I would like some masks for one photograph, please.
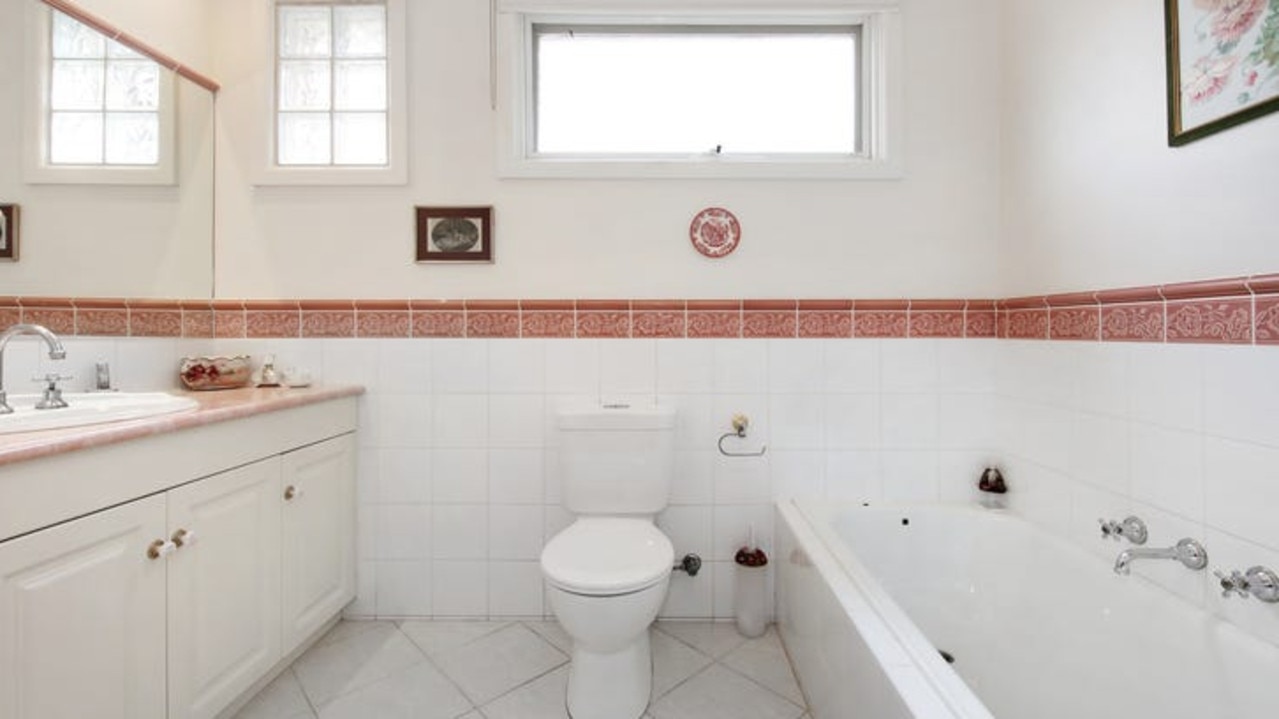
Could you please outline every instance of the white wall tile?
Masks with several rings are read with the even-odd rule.
[[[815,394],[774,394],[769,396],[769,446],[779,449],[819,449],[823,446],[825,433],[823,419],[825,398]]]
[[[383,617],[430,616],[432,612],[432,596],[431,565],[429,561],[383,561],[378,563],[376,575],[376,615]]]
[[[483,561],[455,561],[443,560],[432,562],[432,600],[434,616],[441,617],[480,618],[488,616],[488,564]]]
[[[684,450],[704,450],[714,447],[719,435],[731,430],[731,417],[722,417],[714,415],[714,397],[708,394],[664,394],[658,396],[657,406],[674,408],[676,415],[676,448]]]
[[[379,393],[370,397],[377,407],[380,445],[384,447],[430,447],[432,436],[432,408],[431,397],[425,394],[403,393]]]
[[[1132,464],[1131,485],[1134,499],[1150,504],[1193,521],[1202,522],[1204,517],[1203,440],[1200,434],[1162,428],[1138,423],[1132,426]]]
[[[813,393],[822,391],[825,385],[823,341],[799,339],[767,339],[767,356],[768,392],[778,394]]]
[[[1279,520],[1275,517],[1279,509],[1279,450],[1254,444],[1248,444],[1208,437],[1205,441],[1204,479],[1206,496],[1205,516],[1208,525],[1279,552]]]
[[[378,355],[378,374],[377,387],[379,392],[405,392],[428,393],[432,390],[432,341],[423,339],[388,339],[380,341]]]
[[[938,495],[939,501],[951,503],[972,504],[979,502],[981,495],[977,487],[981,474],[986,467],[997,466],[1001,463],[997,450],[992,449],[981,451],[937,451]]]
[[[714,342],[707,340],[664,339],[656,341],[657,392],[661,394],[708,394],[713,391],[715,378],[714,367]]]
[[[762,446],[770,442],[770,431],[769,396],[764,394],[752,395],[726,394],[715,394],[713,403],[712,417],[723,430],[714,436],[718,437],[725,432],[731,431],[731,420],[734,415],[741,414],[748,418],[749,424],[746,438],[730,438],[725,441],[725,448],[734,451],[756,451]]]
[[[433,507],[431,555],[433,559],[486,559],[488,555],[488,526],[489,508],[484,505],[460,505],[437,505]]]
[[[1082,411],[1119,417],[1127,416],[1132,386],[1129,369],[1130,363],[1130,345],[1123,343],[1096,342],[1092,343],[1076,343],[1073,354],[1074,361],[1072,379],[1072,407]]]
[[[466,394],[487,392],[489,374],[488,361],[489,341],[477,339],[441,339],[433,341],[432,354],[432,391],[437,394]]]
[[[1051,533],[1065,537],[1069,534],[1072,517],[1071,504],[1071,494],[1072,484],[1067,475],[1016,457],[1009,457],[1002,467],[1006,480],[1010,483],[1010,493],[993,498]]]
[[[548,394],[583,395],[597,399],[600,393],[600,356],[599,341],[590,339],[554,339],[546,341],[544,345],[546,378],[545,389]]]
[[[665,602],[659,614],[660,618],[686,618],[705,619],[713,616],[713,597],[714,581],[712,563],[708,561],[703,565],[703,569],[695,578],[681,572],[672,573],[670,585]]]
[[[468,447],[485,447],[488,439],[489,407],[488,396],[481,394],[463,394],[437,395],[433,399],[433,418],[432,445],[436,447],[451,448]]]
[[[544,506],[544,518],[543,522],[544,528],[544,544],[561,531],[570,526],[573,522],[575,518],[572,514],[562,507],[557,504]]]
[[[702,451],[676,451],[676,467],[671,490],[670,505],[680,505],[711,504],[714,500],[714,464],[719,455],[714,449]]]
[[[934,392],[937,388],[939,375],[938,360],[938,341],[929,339],[901,339],[881,341],[881,389],[886,392]]]
[[[377,508],[378,533],[378,559],[426,560],[431,556],[432,514],[430,505],[385,505]]]
[[[432,451],[432,498],[435,503],[480,503],[488,500],[488,452],[482,449],[440,449]]]
[[[1132,370],[1130,379],[1131,415],[1136,420],[1168,427],[1199,432],[1203,426],[1204,380],[1203,348],[1193,345],[1167,345],[1139,344],[1132,346]]]
[[[542,574],[538,562],[518,562],[498,561],[489,564],[489,616],[493,618],[520,618],[541,617],[544,611]]]
[[[824,387],[826,391],[837,393],[855,393],[878,392],[880,388],[880,340],[858,340],[854,341],[836,340],[823,343],[824,365]]]
[[[737,550],[746,544],[753,528],[757,543],[767,551],[771,551],[772,524],[773,516],[771,503],[766,505],[719,505],[714,508],[713,549],[710,557],[703,556],[703,559],[711,559],[715,561],[731,561]]]
[[[1164,559],[1142,559],[1132,562],[1130,578],[1143,577],[1197,607],[1204,607],[1206,586],[1205,577],[1210,575],[1207,570],[1190,570],[1176,561]],[[1135,502],[1132,511],[1146,522],[1149,532],[1147,547],[1172,547],[1182,538],[1189,537],[1205,543],[1202,523],[1162,511],[1156,507]],[[1209,558],[1213,560],[1212,549],[1205,545],[1209,552]]]
[[[341,338],[317,340],[321,343],[322,351],[323,365],[316,379],[326,384],[356,384],[371,389],[378,387],[381,340],[370,339]],[[233,352],[233,349],[220,349],[224,353]]]
[[[600,340],[600,396],[607,398],[622,395],[647,395],[652,396],[656,394],[656,344],[654,340],[642,339]]]
[[[546,351],[544,341],[537,339],[521,339],[520,341],[500,340],[489,341],[488,356],[488,391],[495,394],[516,394],[541,393],[545,391],[546,381]]]
[[[882,447],[897,449],[920,449],[936,447],[938,438],[938,398],[931,394],[884,394],[881,398],[880,416],[881,420],[880,434]]]
[[[734,606],[733,602],[734,590],[734,574],[737,566],[731,561],[718,561],[710,563],[708,573],[713,580],[713,615],[716,620],[732,619],[734,615]]]
[[[429,503],[431,499],[431,451],[423,449],[388,449],[379,450],[378,455],[380,459],[378,475],[378,502],[388,504],[398,504]]]
[[[939,497],[937,470],[938,462],[936,452],[929,450],[918,451],[885,451],[881,453],[883,477],[883,499],[889,502],[937,502]]]
[[[544,500],[544,451],[540,449],[491,449],[488,453],[489,500],[497,504],[533,504],[540,505]]]
[[[880,395],[876,393],[861,393],[857,394],[828,394],[823,397],[823,409],[824,447],[831,449],[877,449],[880,445]]]
[[[343,609],[343,616],[347,618],[371,618],[376,616],[377,610],[376,604],[377,590],[377,562],[373,560],[362,560],[357,564],[356,577],[356,598]]]
[[[1262,603],[1251,597],[1245,600],[1237,596],[1224,598],[1211,571],[1217,568],[1227,575],[1233,570],[1245,572],[1252,566],[1266,566],[1275,571],[1279,571],[1279,551],[1247,542],[1226,532],[1210,528],[1207,532],[1204,541],[1209,553],[1209,569],[1201,574],[1208,587],[1204,606],[1217,615],[1235,624],[1253,637],[1273,645],[1279,645],[1279,612],[1274,604]]]
[[[657,517],[657,525],[673,543],[676,559],[688,553],[695,553],[705,558],[710,557],[713,549],[712,537],[713,512],[711,506],[676,506],[669,507]]]
[[[1131,437],[1129,420],[1080,412],[1074,415],[1072,420],[1068,468],[1070,474],[1075,481],[1125,496],[1131,493],[1130,474]]]
[[[993,448],[997,443],[995,425],[995,401],[993,396],[978,394],[942,394],[937,397],[937,433],[936,446],[943,449]]]
[[[774,501],[796,498],[818,500],[824,498],[826,493],[825,483],[826,455],[821,451],[805,451],[769,450],[769,462],[771,477],[772,497]]]
[[[839,502],[879,502],[883,496],[881,463],[879,451],[833,451],[827,453],[826,475],[826,493],[829,500]]]
[[[714,499],[716,504],[759,504],[771,501],[772,491],[770,483],[769,455],[758,457],[732,457],[716,456],[714,460]]]
[[[938,387],[940,391],[960,393],[990,393],[996,389],[997,355],[1000,349],[1000,342],[988,339],[967,340],[938,342],[936,347],[938,367]]]
[[[766,340],[746,339],[720,339],[713,341],[714,349],[714,383],[713,388],[716,393],[749,394],[766,392],[768,384],[767,345]]]
[[[495,560],[538,560],[544,544],[543,507],[534,505],[502,505],[494,504],[489,506],[488,526],[489,538],[489,558]]]
[[[545,403],[542,395],[489,395],[488,400],[488,446],[495,448],[513,447],[526,448],[536,448],[544,445]]]
[[[134,391],[177,388],[180,384],[177,371],[179,365],[173,360],[177,353],[177,341],[169,338],[139,338],[117,345],[116,364],[113,370],[114,380],[119,390]],[[25,376],[14,387],[31,387],[30,376]],[[37,355],[42,367],[51,362],[43,352]],[[52,365],[38,375],[42,376],[54,370]]]
[[[1274,347],[1241,346],[1237,347],[1203,347],[1205,366],[1205,408],[1204,429],[1208,434],[1275,447],[1279,447],[1279,412],[1274,411],[1279,405],[1279,372],[1275,372]]]
[[[1108,491],[1083,483],[1077,483],[1072,489],[1072,510],[1070,527],[1067,535],[1075,544],[1107,562],[1113,562],[1117,554],[1129,545],[1128,540],[1104,537],[1101,533],[1099,520],[1121,521],[1133,513],[1133,504],[1129,496]]]

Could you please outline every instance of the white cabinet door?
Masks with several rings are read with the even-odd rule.
[[[165,497],[153,496],[59,525],[0,544],[0,719],[163,719],[165,715],[165,563],[163,556],[148,557],[148,545],[165,537]]]
[[[280,657],[280,461],[277,456],[171,490],[168,494],[168,528],[175,541],[185,532],[194,534],[169,557],[169,716],[174,719],[204,719],[214,716],[270,669]]]
[[[282,539],[284,653],[288,654],[351,601],[355,594],[354,532],[355,528],[355,436],[347,434],[282,455],[281,495],[284,501]]]

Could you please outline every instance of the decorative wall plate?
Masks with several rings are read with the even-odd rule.
[[[716,207],[703,209],[694,217],[690,227],[690,239],[695,249],[704,256],[712,259],[725,257],[736,249],[741,239],[741,227],[737,218],[728,210]]]

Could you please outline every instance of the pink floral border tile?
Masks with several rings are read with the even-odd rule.
[[[1166,310],[1166,342],[1183,343],[1247,344],[1252,342],[1253,319],[1252,314],[1252,299],[1211,299],[1168,302]]]

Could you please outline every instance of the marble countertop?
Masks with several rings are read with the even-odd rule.
[[[0,466],[77,450],[119,443],[143,437],[165,433],[362,394],[362,386],[339,386],[299,388],[248,388],[202,392],[171,391],[175,394],[192,398],[200,404],[197,409],[140,419],[94,425],[0,435]]]

